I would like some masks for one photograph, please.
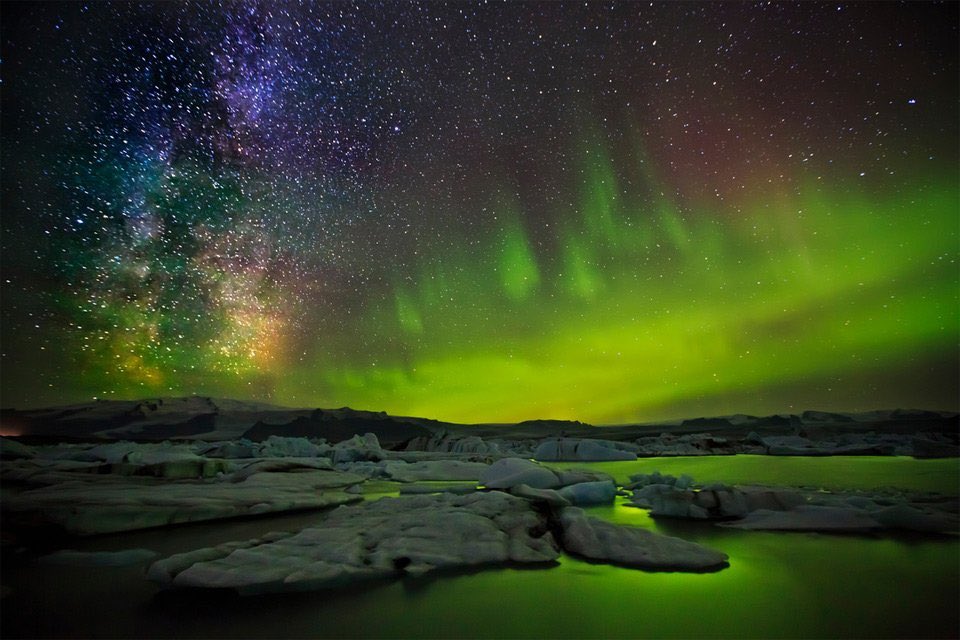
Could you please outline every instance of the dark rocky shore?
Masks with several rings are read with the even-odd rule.
[[[542,441],[553,438],[588,439],[608,443],[604,447],[640,457],[737,454],[742,453],[776,455],[909,455],[917,457],[954,457],[960,455],[960,415],[950,412],[899,409],[856,413],[836,413],[817,411],[760,417],[745,415],[699,418],[660,424],[595,426],[576,421],[535,420],[511,424],[458,424],[414,417],[396,417],[385,413],[349,409],[292,409],[257,403],[194,396],[133,401],[100,401],[68,406],[32,410],[0,409],[0,432],[27,443],[126,440],[142,442],[171,440],[204,441],[248,440],[258,443],[272,436],[299,437],[337,443],[365,433],[374,433],[382,447],[393,450],[532,455]],[[594,447],[576,454],[580,459],[615,460]]]

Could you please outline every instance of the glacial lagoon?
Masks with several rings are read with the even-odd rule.
[[[351,637],[368,638],[503,637],[611,638],[624,637],[951,637],[960,629],[960,541],[957,537],[902,534],[840,535],[738,531],[698,522],[653,518],[619,498],[613,506],[588,507],[590,515],[700,542],[730,555],[730,567],[714,573],[649,572],[592,563],[563,554],[556,566],[500,568],[371,584],[347,590],[241,598],[228,593],[161,592],[142,576],[147,563],[124,567],[84,567],[39,563],[31,556],[18,559],[4,567],[3,637]],[[855,489],[886,487],[956,494],[960,483],[958,459],[919,460],[902,457],[824,457],[705,456],[601,463],[551,463],[555,468],[587,467],[609,473],[622,483],[628,475],[656,470],[676,475],[686,473],[699,480]],[[317,521],[317,511],[262,518],[205,523],[72,540],[68,547],[84,551],[153,550],[162,556],[280,530],[294,531]],[[400,484],[380,481],[366,486],[368,500],[397,493]]]

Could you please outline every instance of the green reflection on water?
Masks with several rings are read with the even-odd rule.
[[[739,455],[735,456],[713,456],[658,458],[642,458],[635,461],[601,462],[565,462],[543,463],[552,468],[559,469],[583,467],[605,472],[615,477],[619,484],[627,483],[629,475],[656,471],[677,476],[686,473],[700,483],[719,482],[730,484],[761,484],[844,489],[869,489],[888,487],[919,491],[933,491],[955,496],[960,488],[960,461],[956,458],[921,460],[908,457],[850,456],[813,457]]]
[[[720,532],[724,539],[711,542],[731,555],[731,568],[714,574],[650,573],[589,563],[565,556],[558,567],[545,570],[498,569],[473,575],[439,579],[424,588],[412,590],[399,584],[383,588],[383,597],[394,605],[386,610],[367,600],[354,613],[361,622],[352,630],[358,635],[386,635],[402,637],[531,637],[582,638],[647,637],[903,637],[948,635],[957,628],[956,595],[957,542],[915,541],[808,535],[751,534]]]

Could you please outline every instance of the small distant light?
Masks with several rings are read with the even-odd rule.
[[[865,176],[865,172],[860,172],[859,175],[860,177],[864,177]]]
[[[907,103],[912,105],[916,104],[916,99],[911,99],[913,98],[909,99],[908,99]]]

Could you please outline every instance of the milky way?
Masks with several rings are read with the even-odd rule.
[[[193,393],[254,399],[295,406],[350,406],[463,421],[503,421],[542,417],[618,422],[703,414],[913,406],[956,409],[958,381],[958,5],[952,4],[538,3],[276,3],[5,3],[2,24],[2,403],[8,406]]]

